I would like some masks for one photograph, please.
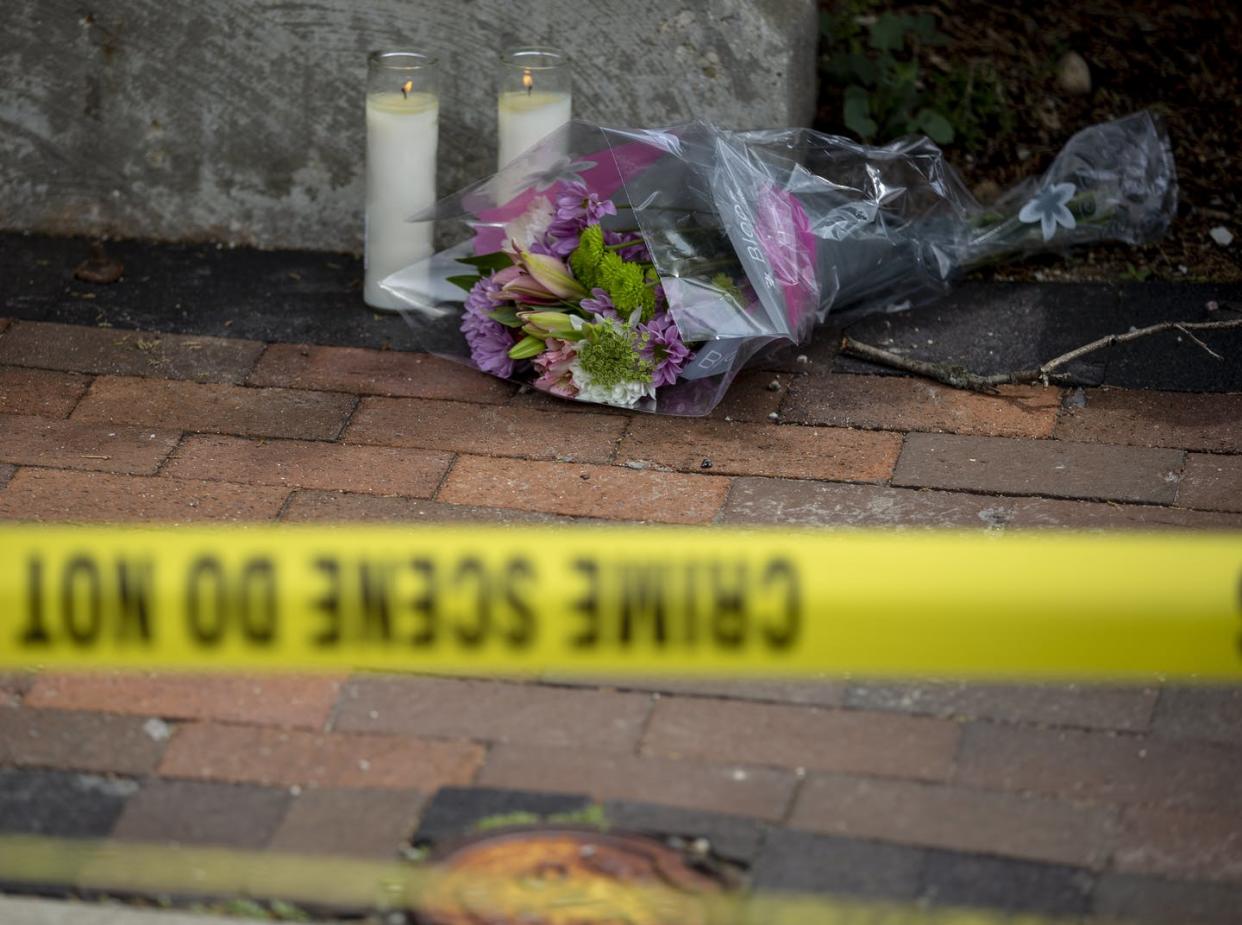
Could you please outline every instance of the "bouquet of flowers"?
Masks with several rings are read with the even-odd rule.
[[[459,260],[480,270],[478,275],[455,276],[450,280],[467,291],[461,325],[473,361],[480,370],[508,379],[520,374],[533,377],[532,386],[560,397],[627,407],[655,397],[657,388],[675,383],[691,353],[681,339],[660,280],[638,228],[605,231],[601,219],[618,214],[616,205],[574,180],[559,193],[554,204],[544,195],[535,198],[520,218],[505,230],[512,234],[501,251]]]
[[[899,310],[935,297],[966,267],[1052,248],[1110,239],[1141,244],[1161,236],[1176,211],[1177,185],[1170,145],[1160,123],[1146,112],[1075,134],[1044,175],[1021,184],[987,209],[976,201],[932,141],[917,137],[874,148],[804,129],[732,133],[700,122],[659,130],[619,130],[571,122],[497,173],[410,220],[433,223],[446,249],[385,279],[382,285],[408,307],[402,311],[426,349],[566,399],[674,414],[706,414],[720,400],[732,379],[757,353],[778,343],[804,343],[832,309]]]

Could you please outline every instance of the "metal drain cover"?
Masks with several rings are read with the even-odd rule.
[[[565,829],[512,829],[473,838],[440,855],[434,862],[439,877],[420,895],[416,920],[423,925],[706,925],[707,909],[695,899],[723,892],[722,880],[691,866],[683,855],[653,837]]]

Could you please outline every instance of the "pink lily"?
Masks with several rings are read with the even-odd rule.
[[[548,291],[561,298],[577,300],[588,296],[587,291],[573,276],[567,265],[557,257],[547,254],[538,254],[523,250],[520,254],[521,262],[532,277]]]

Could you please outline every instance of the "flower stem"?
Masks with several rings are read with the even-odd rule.
[[[642,238],[636,238],[614,244],[604,246],[603,250],[614,251],[638,245],[640,245],[645,243]]]

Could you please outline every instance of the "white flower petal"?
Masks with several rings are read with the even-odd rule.
[[[1071,183],[1063,183],[1055,185],[1051,188],[1051,192],[1055,198],[1057,204],[1063,206],[1073,198],[1077,191],[1075,186]]]
[[[1024,223],[1034,223],[1041,220],[1042,211],[1038,196],[1025,204],[1019,213],[1019,220]]]
[[[1045,212],[1040,218],[1042,237],[1045,242],[1050,241],[1055,234],[1056,230],[1056,220],[1053,214]]]

